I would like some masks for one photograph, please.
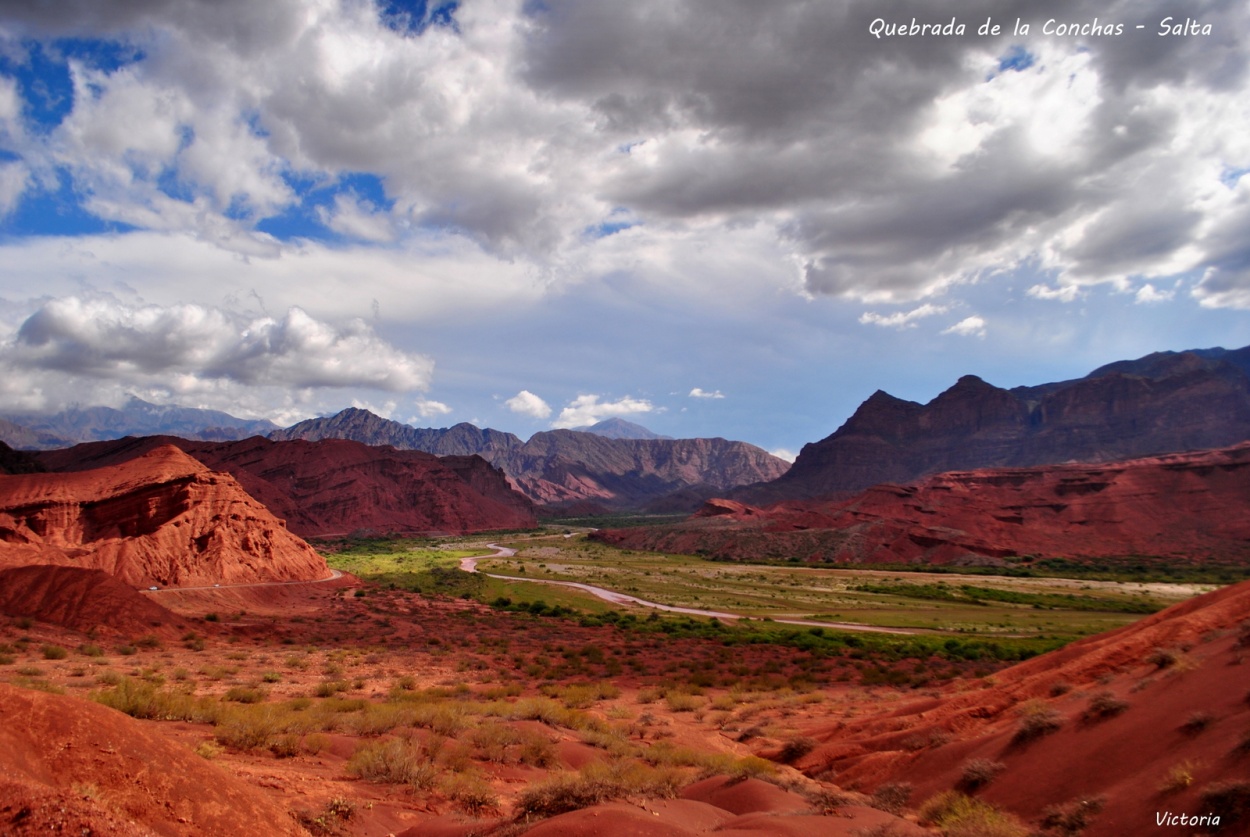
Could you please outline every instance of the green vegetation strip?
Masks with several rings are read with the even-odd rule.
[[[934,584],[861,584],[849,588],[855,591],[917,599],[958,602],[971,602],[984,605],[993,602],[1023,605],[1039,608],[1140,614],[1151,614],[1163,609],[1164,605],[1153,601],[1125,598],[1102,598],[1071,594],[1029,593],[968,585],[952,586],[940,583]]]

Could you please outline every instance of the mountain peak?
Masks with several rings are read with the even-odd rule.
[[[672,437],[657,434],[643,426],[617,417],[613,417],[598,422],[592,425],[569,428],[576,431],[586,432],[612,439],[672,439]]]

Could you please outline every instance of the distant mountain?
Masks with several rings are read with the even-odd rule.
[[[776,481],[735,491],[733,499],[755,504],[853,493],[881,483],[906,483],[934,473],[990,467],[1015,467],[1070,462],[1098,462],[1183,451],[1225,447],[1250,439],[1250,347],[1231,351],[1220,349],[1157,353],[1135,360],[1109,364],[1081,379],[1008,390],[995,387],[974,376],[966,376],[924,406],[877,391],[832,436],[804,446],[792,468]]]
[[[570,428],[576,431],[590,433],[608,438],[619,439],[672,439],[673,437],[657,434],[645,427],[619,418],[613,417],[592,425]]]
[[[311,420],[269,435],[274,440],[342,438],[434,453],[478,454],[507,474],[515,486],[534,502],[545,506],[586,507],[587,503],[603,509],[640,509],[677,492],[673,501],[683,510],[694,511],[705,498],[740,485],[776,478],[790,465],[753,445],[719,439],[613,438],[595,433],[570,430],[541,431],[524,443],[511,434],[464,424],[442,429],[417,429],[353,408],[331,417]],[[607,422],[609,431],[620,426]],[[692,486],[701,490],[690,496]]]
[[[237,418],[221,411],[152,404],[137,398],[132,398],[120,409],[105,407],[75,407],[58,413],[47,415],[10,413],[2,417],[29,432],[28,442],[6,440],[18,447],[47,450],[82,442],[114,439],[131,436],[172,435],[186,438],[210,441],[226,441],[267,434],[277,429],[277,425],[267,420],[250,420]],[[4,428],[0,426],[0,436],[4,436]]]
[[[0,440],[12,448],[19,450],[33,450],[48,449],[66,446],[73,443],[47,432],[38,432],[0,417]]]
[[[248,493],[285,521],[290,531],[305,537],[342,535],[363,532],[386,534],[466,533],[499,529],[531,528],[536,524],[532,503],[510,487],[503,474],[478,456],[443,457],[338,439],[274,441],[256,437],[228,442],[206,442],[159,436],[86,443],[67,449],[34,454],[50,471],[72,471],[118,465],[170,444],[212,469],[230,473]]]
[[[380,417],[366,409],[348,408],[333,416],[312,419],[300,422],[290,427],[269,432],[267,437],[275,441],[336,439],[348,439],[370,445],[389,445],[401,450],[417,450],[441,456],[482,454],[519,447],[524,443],[513,434],[491,429],[481,429],[469,423],[459,423],[450,428],[434,429],[418,429],[402,423]]]

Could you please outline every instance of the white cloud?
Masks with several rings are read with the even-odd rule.
[[[1057,288],[1052,288],[1045,285],[1039,284],[1028,288],[1027,296],[1045,300],[1055,300],[1067,303],[1071,302],[1081,297],[1083,292],[1079,286],[1072,284],[1063,285]]]
[[[507,399],[504,403],[512,412],[538,419],[544,419],[551,415],[552,409],[542,398],[526,390],[522,390],[514,397]]]
[[[353,195],[340,194],[335,197],[335,203],[333,211],[323,207],[318,207],[318,217],[327,227],[348,237],[366,241],[382,243],[394,240],[395,232],[393,221],[388,214],[372,204]]]
[[[2,219],[15,209],[28,184],[28,171],[25,165],[19,162],[0,164],[0,219]]]
[[[707,391],[695,386],[690,392],[688,397],[706,399],[722,399],[726,397],[719,390]]]
[[[769,451],[769,453],[774,456],[785,461],[792,463],[796,460],[797,455],[788,449],[780,448]]]
[[[986,321],[981,317],[976,315],[972,315],[949,327],[941,332],[943,334],[953,334],[963,336],[973,336],[983,338],[986,336]]]
[[[1135,295],[1135,301],[1139,304],[1146,304],[1163,302],[1172,300],[1175,294],[1175,290],[1163,291],[1158,291],[1151,283],[1146,283],[1139,289]]]
[[[864,312],[859,319],[860,324],[871,324],[883,327],[904,328],[914,328],[917,320],[943,313],[947,310],[945,306],[926,303],[910,311],[884,315],[873,312]]]
[[[648,400],[623,397],[614,402],[599,403],[599,395],[579,395],[563,409],[551,426],[558,428],[564,428],[584,426],[593,424],[608,417],[630,415],[653,412],[655,408]]]
[[[0,349],[4,359],[14,366],[108,379],[142,385],[172,381],[172,386],[189,391],[206,382],[229,381],[245,385],[295,388],[360,387],[399,392],[427,389],[433,375],[433,362],[425,357],[398,350],[376,335],[361,319],[335,326],[315,319],[299,308],[292,308],[280,319],[264,317],[249,320],[221,309],[192,304],[131,306],[110,299],[72,297],[48,301],[23,322],[14,339]]]
[[[444,403],[438,401],[422,399],[417,399],[414,405],[418,415],[422,419],[429,419],[438,416],[450,414],[452,412],[452,408]]]

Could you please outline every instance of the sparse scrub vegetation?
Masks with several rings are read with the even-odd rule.
[[[880,785],[871,796],[869,804],[873,807],[891,814],[900,815],[910,802],[912,791],[912,784],[903,782],[892,782]]]
[[[1006,765],[1001,762],[983,758],[976,758],[965,762],[962,767],[957,787],[964,792],[969,793],[987,786],[1006,769]]]
[[[517,818],[527,820],[546,818],[611,800],[634,797],[649,798],[672,798],[682,783],[681,772],[668,768],[656,768],[632,761],[619,761],[612,763],[592,762],[578,772],[559,774],[530,786],[521,793],[516,804]]]
[[[1127,701],[1117,697],[1110,691],[1100,691],[1092,696],[1086,709],[1082,715],[1083,720],[1090,722],[1116,716],[1124,712],[1129,706]]]
[[[1020,709],[1020,719],[1011,742],[1018,745],[1030,742],[1039,738],[1057,731],[1062,725],[1064,718],[1058,711],[1039,701],[1031,701],[1022,705]]]
[[[434,784],[438,775],[435,766],[411,739],[393,737],[384,740],[363,742],[348,761],[346,769],[349,774],[370,781],[407,785],[416,789],[429,790]]]
[[[1199,798],[1203,811],[1219,817],[1220,821],[1219,829],[1223,830],[1229,826],[1242,823],[1250,813],[1250,781],[1242,780],[1227,780],[1213,783],[1204,787]]]
[[[1056,837],[1077,837],[1089,824],[1092,819],[1103,809],[1105,802],[1101,797],[1077,799],[1061,805],[1052,805],[1044,809],[1041,824],[1046,833],[1056,835]]]
[[[969,797],[957,791],[946,791],[933,796],[921,806],[918,813],[921,823],[936,826],[944,837],[1027,837],[1029,831],[1020,820],[1010,813],[1004,812],[980,800]]]

